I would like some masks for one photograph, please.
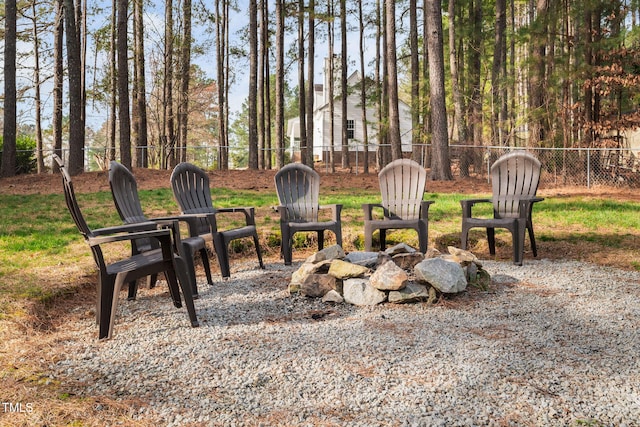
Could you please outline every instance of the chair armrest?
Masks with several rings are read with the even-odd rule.
[[[521,218],[529,218],[531,215],[533,204],[544,200],[544,198],[538,197],[532,197],[534,198],[521,199],[519,202],[519,214]]]
[[[341,211],[343,206],[342,204],[329,204],[327,205],[321,205],[320,204],[319,209],[330,209],[332,212],[332,220],[336,222],[340,222]]]
[[[217,230],[216,218],[214,213],[190,213],[186,214],[183,214],[172,216],[153,218],[148,220],[161,224],[167,221],[174,221],[185,222],[189,230],[189,235],[192,237],[198,235],[198,221],[203,219],[208,221],[210,228],[210,232],[213,233]]]
[[[233,207],[231,208],[216,208],[216,214],[223,213],[243,213],[245,217],[246,225],[255,225],[255,207]]]
[[[87,238],[90,246],[94,246],[112,242],[129,241],[144,238],[154,238],[162,240],[171,237],[171,229],[155,229],[154,230],[134,232],[119,232],[109,235],[101,235]]]
[[[472,209],[475,204],[482,203],[492,203],[492,199],[486,198],[478,198],[474,199],[466,199],[460,201],[462,208],[463,214],[463,218],[472,218]]]
[[[364,215],[364,219],[365,221],[369,221],[373,219],[372,216],[373,208],[380,208],[384,210],[385,210],[382,204],[376,203],[372,203],[374,204],[362,204],[362,207]],[[387,216],[385,211],[385,217]]]
[[[122,233],[132,233],[137,232],[152,231],[157,229],[158,227],[156,223],[151,221],[144,222],[134,223],[107,227],[92,230],[92,234],[96,236],[105,236],[117,234]]]

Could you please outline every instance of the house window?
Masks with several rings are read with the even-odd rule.
[[[347,123],[347,128],[346,126],[347,132],[347,138],[350,139],[354,139],[355,129],[355,121],[353,120],[349,120],[348,118]]]

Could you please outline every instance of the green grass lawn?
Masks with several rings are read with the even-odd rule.
[[[0,301],[32,299],[45,300],[87,279],[95,270],[90,251],[73,224],[61,193],[52,195],[0,196]],[[637,261],[640,245],[640,203],[564,196],[556,198],[548,198],[534,207],[534,222],[540,257],[571,257],[571,251],[567,251],[566,245],[578,250],[587,245],[596,256],[611,253],[629,254],[628,268],[640,269]],[[216,189],[212,193],[215,205],[220,207],[251,206],[256,207],[256,220],[265,253],[277,262],[280,234],[277,213],[271,208],[277,204],[276,192]],[[459,246],[461,210],[459,201],[469,195],[427,193],[424,198],[435,201],[430,210],[430,245],[446,249],[447,245]],[[348,190],[334,191],[321,200],[321,204],[342,203],[343,234],[345,251],[362,250],[363,234],[362,204],[380,201],[377,190]],[[109,192],[78,194],[79,201],[89,225],[93,228],[119,224],[120,221]],[[178,210],[170,189],[140,191],[140,199],[148,217],[176,214]],[[417,238],[411,230],[390,234],[391,243],[402,240],[417,247]],[[236,216],[220,220],[220,228],[241,225],[241,218]],[[471,234],[471,248],[484,240],[484,232],[478,229]],[[505,232],[497,231],[498,246],[510,246],[510,236]],[[303,235],[296,239],[297,246],[315,245],[312,234],[308,239]],[[478,214],[491,215],[490,206],[486,205]],[[243,256],[243,247],[238,247],[236,256]]]

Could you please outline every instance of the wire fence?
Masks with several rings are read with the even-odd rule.
[[[543,165],[540,187],[582,186],[588,188],[595,186],[607,186],[640,188],[640,148],[530,148],[495,146],[474,146],[450,145],[449,150],[452,172],[454,176],[479,178],[489,180],[489,170],[494,161],[503,154],[515,150],[526,150],[537,156]],[[204,169],[210,170],[218,168],[218,146],[191,146],[186,148],[185,159]],[[85,171],[104,170],[108,167],[108,151],[103,148],[86,148],[85,153]],[[349,153],[349,167],[347,171],[354,174],[363,173],[364,169],[365,147],[351,145]],[[421,144],[413,153],[404,151],[403,156],[414,158],[426,168],[430,170],[431,158],[431,146]],[[383,147],[368,145],[369,172],[376,173],[381,166],[381,154]],[[322,147],[315,147],[314,154],[317,169],[327,172],[331,170],[329,160],[329,152]],[[246,163],[247,149],[229,147],[230,168],[242,170],[234,162]],[[162,163],[160,150],[151,146],[146,149],[150,168],[159,168]],[[287,151],[284,162],[294,161],[299,158],[299,153]],[[335,167],[344,172],[341,168],[341,154],[336,152],[334,158]],[[275,160],[273,152],[268,152],[264,157],[272,156],[270,164],[275,169]],[[50,164],[50,151],[44,153],[46,166]],[[65,158],[67,149],[62,151]]]

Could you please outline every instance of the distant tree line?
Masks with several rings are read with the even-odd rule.
[[[103,144],[103,158],[90,160],[103,164],[116,157],[126,166],[169,168],[186,158],[187,146],[206,141],[215,147],[214,165],[220,170],[231,167],[230,145],[240,137],[247,151],[243,159],[249,168],[280,168],[286,161],[285,119],[299,116],[301,161],[313,165],[313,107],[316,52],[321,51],[339,59],[330,72],[339,76],[330,92],[338,94],[329,101],[331,114],[342,113],[341,167],[350,168],[345,110],[348,93],[360,94],[363,123],[374,123],[380,147],[369,153],[369,135],[364,131],[365,173],[374,154],[380,167],[402,155],[401,138],[411,138],[413,158],[431,166],[431,179],[452,179],[449,144],[548,147],[593,147],[610,143],[610,135],[639,126],[638,105],[640,98],[640,55],[637,47],[640,4],[637,0],[362,0],[220,0],[193,3],[189,0],[152,5],[141,0],[112,0],[107,9],[83,0],[4,0],[3,148],[0,175],[9,176],[18,172],[16,142],[21,133],[29,133],[36,142],[36,171],[43,172],[46,148],[60,153],[64,144],[71,174],[85,170],[87,144]],[[245,107],[240,124],[231,117],[229,98],[241,72],[248,76]],[[98,106],[108,114],[103,127],[88,136],[87,105]],[[413,130],[409,136],[400,136],[398,103],[401,99],[411,106]],[[457,171],[464,177],[478,160],[470,149]],[[210,59],[216,76],[207,76],[192,60],[203,56]],[[21,123],[17,106],[26,103],[34,113],[29,124]],[[152,8],[162,17],[164,28],[144,24]],[[349,68],[363,74],[359,87],[347,87]],[[235,16],[247,16],[240,34],[231,33]],[[27,54],[18,51],[17,41],[34,46]],[[332,141],[328,160],[332,169],[336,167]],[[52,123],[45,129],[43,115]],[[367,108],[377,113],[367,118]],[[52,93],[41,94],[45,85]]]

